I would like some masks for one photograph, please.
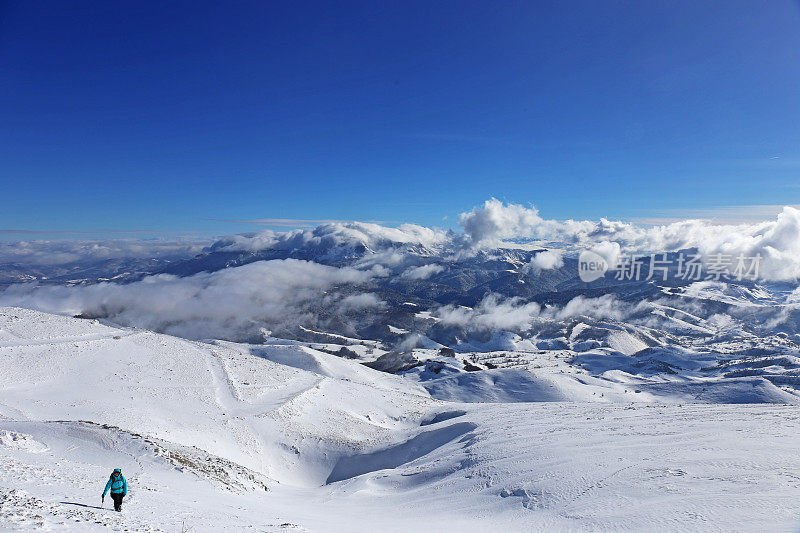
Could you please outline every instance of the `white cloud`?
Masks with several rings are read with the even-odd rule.
[[[760,254],[763,258],[760,274],[767,279],[800,279],[800,210],[786,206],[774,222],[758,224],[745,231],[719,233],[710,235],[705,241],[699,244],[700,252],[706,255],[721,253],[735,256],[741,253],[750,258]]]
[[[601,241],[591,247],[591,250],[604,258],[607,264],[612,266],[618,264],[621,251],[621,247],[617,242]]]
[[[355,250],[362,246],[371,250],[393,246],[416,245],[433,247],[449,241],[448,233],[444,231],[411,224],[404,224],[397,227],[386,227],[371,223],[357,222],[337,223],[324,224],[312,229],[302,229],[286,232],[278,232],[267,230],[255,233],[226,237],[213,244],[210,250],[221,251],[241,251],[250,252],[268,249],[282,249],[313,248],[321,252]]]
[[[370,293],[362,293],[347,296],[340,301],[338,307],[341,312],[345,313],[353,311],[361,311],[369,309],[383,308],[387,305],[383,301],[374,294]]]
[[[548,308],[544,316],[552,320],[559,321],[582,316],[598,319],[606,319],[623,320],[635,313],[650,306],[647,302],[636,305],[624,302],[609,294],[595,298],[589,298],[581,296],[575,297],[562,307]]]
[[[564,263],[563,258],[563,252],[559,250],[545,250],[547,251],[538,252],[531,260],[527,266],[529,271],[537,274],[543,270],[548,270],[562,267]]]
[[[515,332],[524,332],[549,323],[560,322],[573,318],[584,317],[597,320],[604,319],[624,320],[638,313],[649,313],[651,303],[645,302],[633,304],[617,299],[613,294],[594,298],[579,296],[574,298],[562,306],[552,306],[544,307],[534,302],[527,302],[520,298],[505,298],[495,294],[489,294],[474,308],[451,305],[440,307],[435,311],[435,315],[445,326],[456,326],[471,330],[486,331],[505,330]]]
[[[443,325],[467,327],[482,330],[504,329],[509,330],[525,330],[530,328],[541,312],[541,306],[534,302],[525,302],[518,298],[512,298],[504,299],[495,294],[490,294],[473,308],[461,306],[450,305],[439,308],[435,313]]]
[[[551,248],[563,248],[572,252],[584,249],[593,249],[605,257],[613,266],[621,253],[657,253],[696,248],[706,257],[716,253],[753,256],[760,253],[763,257],[762,272],[766,279],[794,279],[800,276],[800,210],[786,205],[775,219],[757,223],[715,224],[707,220],[683,220],[660,225],[640,225],[603,218],[596,220],[563,220],[543,219],[535,208],[514,204],[506,204],[493,198],[458,217],[465,233],[461,234],[409,224],[391,228],[363,222],[331,223],[312,229],[278,232],[268,230],[257,233],[227,237],[216,242],[209,250],[238,251],[257,251],[270,248],[281,250],[306,250],[314,257],[323,261],[335,255],[339,257],[358,257],[360,266],[380,264],[393,269],[420,266],[408,262],[407,251],[415,246],[439,252],[447,251],[455,259],[475,253],[476,249],[519,245],[512,242],[521,239]],[[760,208],[750,213],[770,213]],[[534,271],[545,264],[531,264]],[[546,261],[549,255],[543,255],[540,261]]]
[[[763,258],[760,271],[762,278],[776,280],[795,280],[800,278],[800,210],[789,206],[784,207],[775,220],[751,224],[718,225],[702,220],[687,220],[664,225],[649,227],[602,218],[598,221],[552,220],[541,219],[536,211],[517,205],[504,205],[494,198],[460,217],[461,223],[474,242],[483,243],[489,242],[497,247],[499,239],[532,238],[551,247],[566,246],[572,249],[592,248],[611,260],[621,252],[656,253],[696,248],[707,259],[719,253],[735,256],[755,257],[759,253]]]
[[[371,279],[374,273],[350,268],[337,268],[299,260],[262,261],[238,267],[181,278],[169,275],[150,276],[139,282],[127,284],[102,283],[76,287],[24,284],[12,286],[0,294],[0,305],[22,306],[61,314],[100,316],[121,324],[135,326],[189,338],[216,338],[238,340],[250,338],[265,327],[277,334],[304,324],[313,325],[320,316],[320,301],[335,305],[340,300],[339,311],[344,312],[380,304],[375,295],[350,295],[342,299],[336,292],[324,293],[341,284],[359,284]]]
[[[401,274],[401,277],[409,279],[413,279],[417,280],[426,279],[433,275],[444,271],[444,267],[436,264],[429,264],[410,268]]]
[[[486,201],[483,206],[476,207],[468,213],[462,213],[459,217],[459,222],[474,242],[494,242],[502,239],[521,236],[527,236],[534,227],[543,221],[536,209],[514,204],[505,205],[499,200],[493,198]]]
[[[50,266],[74,263],[86,263],[112,259],[132,258],[137,259],[183,257],[191,257],[201,252],[208,242],[118,239],[114,240],[67,240],[47,241],[43,240],[0,242],[0,263],[13,263],[37,266]]]

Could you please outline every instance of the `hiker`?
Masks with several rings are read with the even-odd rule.
[[[121,475],[121,470],[118,468],[113,470],[111,475],[102,494],[101,501],[103,501],[110,488],[111,496],[114,502],[114,508],[117,512],[122,510],[122,501],[127,492],[127,484],[126,479]]]

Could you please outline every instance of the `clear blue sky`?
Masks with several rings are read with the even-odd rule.
[[[49,232],[44,234],[0,234],[0,239],[30,238],[55,231],[96,232],[123,231],[228,233],[255,229],[246,223],[207,219],[346,219],[404,221],[451,226],[456,214],[492,196],[509,201],[535,204],[546,218],[640,217],[661,211],[736,205],[800,203],[800,8],[790,1],[566,2],[268,2],[21,2],[0,1],[0,228]]]

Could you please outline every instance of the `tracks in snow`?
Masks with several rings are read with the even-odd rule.
[[[127,331],[123,331],[113,334],[95,334],[76,336],[59,337],[51,339],[34,340],[24,339],[18,342],[14,341],[0,344],[0,349],[7,348],[53,345],[96,341],[113,339],[115,340],[143,333],[140,331],[131,330]]]
[[[294,400],[305,393],[318,387],[326,378],[322,375],[312,383],[287,392],[284,396],[269,404],[261,403],[250,403],[241,398],[226,367],[222,356],[215,349],[204,346],[198,346],[205,354],[209,369],[211,373],[215,389],[215,399],[217,403],[228,415],[243,418],[261,415],[273,411]]]

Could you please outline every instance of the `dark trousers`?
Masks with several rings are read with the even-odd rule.
[[[124,497],[124,494],[120,493],[111,493],[111,496],[114,502],[114,507],[115,511],[121,511],[122,507],[122,501]]]

